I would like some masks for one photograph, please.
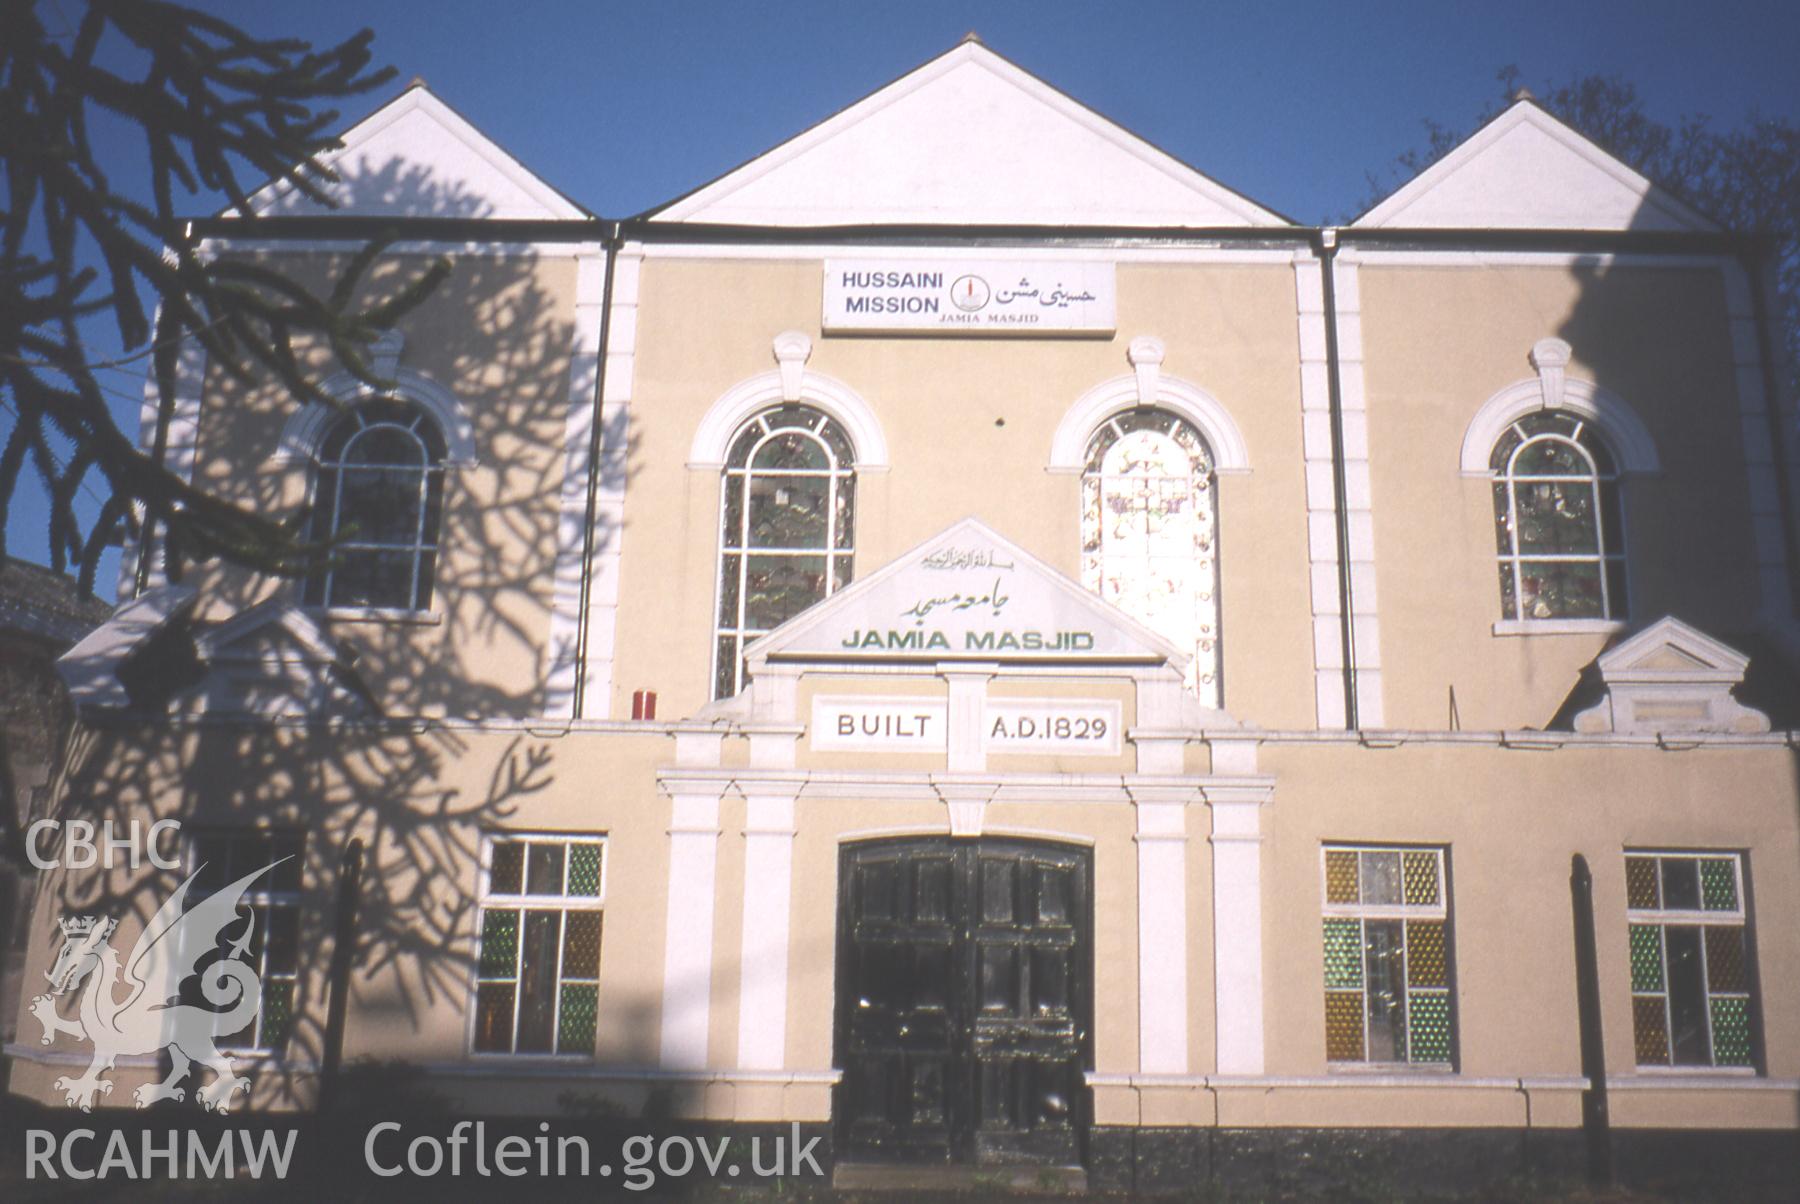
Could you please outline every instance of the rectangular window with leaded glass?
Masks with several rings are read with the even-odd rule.
[[[488,840],[482,886],[472,1047],[476,1053],[592,1056],[595,1051],[606,843],[600,835],[495,835]]]
[[[200,970],[227,956],[249,962],[261,985],[261,1005],[255,1017],[239,1031],[218,1037],[217,1046],[233,1052],[284,1053],[292,1026],[298,988],[301,888],[305,836],[299,832],[243,828],[194,830],[190,849],[196,868],[189,905],[257,871],[264,870],[246,889],[240,901],[239,914],[248,913],[249,930],[234,922],[216,935],[215,949],[199,961]],[[199,997],[184,997],[184,1001],[207,1007]]]
[[[1453,954],[1449,918],[1446,850],[1435,848],[1326,846],[1322,853],[1324,990],[1327,1061],[1332,1064],[1391,1064],[1450,1068],[1454,1060]]]
[[[1701,1066],[1753,1068],[1755,1061],[1755,1004],[1751,985],[1753,952],[1747,918],[1744,859],[1739,853],[1634,851],[1626,855],[1627,904],[1635,1053],[1638,1066]]]

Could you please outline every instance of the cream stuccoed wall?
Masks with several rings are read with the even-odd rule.
[[[1800,1077],[1800,1002],[1780,986],[1800,974],[1800,948],[1781,919],[1800,906],[1800,823],[1795,815],[1792,754],[1780,746],[1752,749],[1563,748],[1555,751],[1411,745],[1382,751],[1284,745],[1263,747],[1260,762],[1280,783],[1265,815],[1264,868],[1268,1071],[1272,1076],[1314,1077],[1326,1075],[1323,995],[1321,846],[1331,842],[1429,845],[1447,847],[1460,1075],[1472,1078],[1553,1079],[1581,1074],[1569,880],[1572,854],[1584,854],[1591,868],[1608,1077],[1628,1077],[1635,1089],[1614,1123],[1702,1126],[1793,1124],[1794,1092],[1725,1094],[1656,1087],[1657,1077],[1634,1071],[1623,854],[1627,848],[1747,850],[1753,909],[1751,925],[1762,985],[1759,1006],[1770,1079]],[[1290,1112],[1270,1106],[1268,1123],[1427,1124],[1368,1101],[1332,1120],[1302,1092]],[[1720,1090],[1744,1080],[1709,1071],[1702,1075]]]
[[[663,715],[689,715],[708,698],[718,547],[719,474],[686,468],[695,431],[712,404],[733,385],[773,369],[772,338],[791,328],[814,338],[806,370],[833,378],[860,394],[882,422],[892,469],[858,475],[856,569],[863,575],[957,520],[973,514],[1072,578],[1079,575],[1079,485],[1076,476],[1046,472],[1052,433],[1074,401],[1098,383],[1130,374],[1125,344],[1144,333],[1166,342],[1163,373],[1199,385],[1227,407],[1249,446],[1251,472],[1220,478],[1220,566],[1226,707],[1268,726],[1313,725],[1311,634],[1293,272],[1291,266],[1124,263],[1118,267],[1118,335],[1100,339],[824,337],[819,329],[823,262],[656,257],[643,261],[636,340],[613,715],[627,714],[633,689],[656,689]]]
[[[1527,355],[1539,339],[1561,337],[1573,347],[1567,377],[1591,382],[1623,399],[1649,429],[1662,465],[1659,474],[1626,477],[1622,489],[1631,626],[1673,614],[1727,640],[1755,629],[1759,600],[1744,447],[1721,269],[1705,267],[1586,267],[1448,263],[1444,267],[1391,266],[1371,254],[1360,271],[1387,726],[1418,729],[1447,727],[1452,686],[1463,729],[1545,727],[1608,638],[1605,633],[1499,636],[1492,629],[1501,616],[1491,482],[1459,472],[1462,440],[1479,408],[1501,388],[1536,375]]]
[[[396,326],[406,339],[398,363],[455,395],[472,423],[476,464],[447,468],[431,613],[420,621],[333,619],[335,627],[359,650],[361,673],[387,712],[462,715],[529,715],[541,709],[541,662],[548,631],[567,415],[576,270],[574,258],[532,255],[522,249],[511,255],[455,254],[449,276]],[[195,484],[271,517],[287,517],[308,503],[312,475],[305,460],[279,456],[282,431],[298,404],[276,384],[242,384],[211,364],[200,419]],[[290,584],[214,564],[203,565],[187,578],[201,587],[204,617],[220,620]],[[427,268],[429,256],[393,254],[374,265],[362,296],[377,301]],[[344,265],[343,256],[284,255],[272,262],[301,282],[327,291]],[[303,363],[321,380],[340,370],[326,349],[315,346],[303,349]]]

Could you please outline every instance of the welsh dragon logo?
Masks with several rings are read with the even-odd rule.
[[[279,860],[241,878],[190,907],[184,905],[198,871],[183,882],[155,914],[130,951],[122,972],[118,953],[108,942],[117,921],[89,916],[67,917],[60,922],[64,940],[48,978],[52,991],[34,998],[29,1009],[43,1027],[42,1043],[49,1046],[60,1032],[93,1042],[93,1062],[81,1078],[59,1077],[53,1085],[66,1093],[68,1105],[90,1111],[97,1095],[109,1094],[115,1084],[101,1077],[119,1057],[168,1051],[173,1069],[163,1083],[142,1085],[134,1094],[139,1109],[163,1099],[185,1099],[186,1091],[177,1085],[197,1062],[215,1072],[211,1083],[196,1090],[196,1098],[206,1109],[226,1114],[236,1091],[249,1092],[250,1080],[237,1074],[231,1058],[217,1050],[216,1037],[239,1031],[255,1017],[261,1006],[260,978],[246,962],[255,916],[238,912],[241,899],[255,880],[279,864]],[[197,973],[208,1008],[173,1001],[181,981]],[[201,970],[199,963],[213,953],[229,928],[242,921],[243,931],[230,940],[227,954]],[[57,1011],[57,998],[77,992],[85,982],[74,1020]]]

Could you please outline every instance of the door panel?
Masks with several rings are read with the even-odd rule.
[[[876,841],[846,846],[841,854],[837,1047],[844,1078],[837,1095],[840,1138],[848,1158],[890,1161],[1071,1164],[1078,1161],[1088,1106],[1082,1075],[1087,1057],[1091,986],[1089,854],[1085,849],[1027,841],[928,839]]]

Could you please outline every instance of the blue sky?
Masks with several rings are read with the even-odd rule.
[[[1636,84],[1653,116],[1666,121],[1697,112],[1734,126],[1753,111],[1800,120],[1800,5],[1773,0],[1707,5],[1650,0],[1628,3],[1291,3],[1275,6],[1083,0],[700,2],[647,3],[448,0],[431,2],[205,0],[197,4],[257,33],[332,42],[370,25],[378,57],[401,73],[392,87],[344,109],[348,125],[415,75],[554,185],[602,216],[624,216],[669,200],[834,112],[977,31],[990,47],[1227,185],[1301,222],[1341,218],[1362,208],[1369,171],[1386,172],[1397,154],[1422,142],[1423,117],[1465,128],[1497,91],[1496,70],[1516,63],[1528,85],[1543,88],[1589,72],[1616,74]],[[37,498],[20,496],[8,524],[9,550],[28,559],[44,560],[43,509]],[[124,172],[141,151],[122,140],[106,143]],[[119,418],[135,430],[135,403],[119,399]]]

